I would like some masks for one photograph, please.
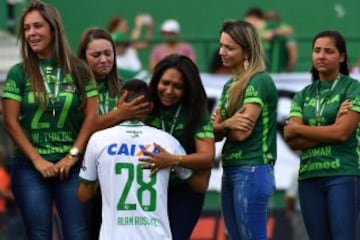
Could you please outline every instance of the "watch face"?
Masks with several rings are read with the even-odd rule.
[[[70,151],[69,151],[72,156],[77,156],[79,154],[79,150],[78,149],[74,147],[75,148],[71,148]]]

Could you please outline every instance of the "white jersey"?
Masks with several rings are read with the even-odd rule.
[[[99,240],[135,240],[172,239],[167,210],[167,192],[169,179],[170,169],[163,169],[157,172],[154,176],[150,178],[150,170],[145,170],[140,167],[146,163],[138,161],[138,158],[143,157],[142,150],[155,152],[159,151],[154,147],[153,142],[157,143],[162,146],[165,150],[172,154],[185,154],[184,149],[176,139],[169,134],[153,127],[147,126],[140,122],[133,122],[127,121],[117,126],[94,133],[91,137],[87,146],[82,167],[80,174],[81,181],[94,181],[99,180],[102,197],[102,222]]]

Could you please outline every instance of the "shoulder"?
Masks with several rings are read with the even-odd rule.
[[[260,72],[256,73],[251,76],[249,81],[249,85],[259,90],[261,89],[272,90],[276,91],[276,87],[274,82],[270,74],[264,71],[265,72]]]
[[[360,86],[360,80],[356,79],[346,75],[344,75],[341,77],[341,81],[342,81],[347,84],[349,85],[356,86]]]
[[[250,81],[260,81],[273,82],[273,80],[271,76],[268,72],[262,71],[263,72],[258,72],[254,74],[250,77]]]
[[[25,74],[25,70],[24,65],[21,61],[20,63],[18,63],[14,65],[9,69],[8,74],[8,75],[11,74]]]

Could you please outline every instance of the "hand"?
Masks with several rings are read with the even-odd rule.
[[[234,130],[247,131],[252,129],[253,128],[255,123],[254,122],[250,116],[249,114],[244,113],[244,112],[246,108],[244,107],[243,106],[240,110],[235,113],[232,117],[225,120],[226,122],[224,123],[227,128]]]
[[[296,129],[300,124],[295,121],[286,121],[286,124],[284,128],[284,138],[287,140],[295,137],[296,135]]]
[[[216,108],[216,110],[212,113],[211,118],[211,122],[214,123],[215,123],[216,118],[219,116],[220,116],[220,108]]]
[[[75,164],[78,160],[77,158],[71,157],[68,155],[67,155],[64,157],[59,161],[55,164],[55,166],[57,170],[60,180],[64,180],[64,179],[68,178],[70,170]]]
[[[114,111],[118,111],[118,115],[121,121],[131,119],[142,119],[151,111],[150,104],[147,102],[143,102],[144,96],[140,96],[134,99],[130,102],[126,102],[125,100],[128,95],[128,91],[125,91],[123,95],[120,98],[117,103],[117,109]]]
[[[342,115],[348,112],[353,105],[351,101],[347,99],[348,100],[346,100],[342,102],[337,114],[336,118],[338,118]]]
[[[158,144],[154,143],[154,145],[159,151],[159,152],[155,154],[155,153],[148,151],[144,150],[143,152],[144,156],[149,156],[147,157],[142,157],[138,159],[138,160],[142,162],[146,162],[147,164],[143,166],[143,169],[152,169],[150,176],[154,175],[158,170],[165,168],[167,168],[176,164],[177,162],[176,156],[170,154]]]
[[[33,162],[33,164],[34,166],[37,171],[39,171],[44,178],[48,178],[53,177],[57,175],[57,170],[54,164],[55,163],[53,163],[42,158],[40,158]]]

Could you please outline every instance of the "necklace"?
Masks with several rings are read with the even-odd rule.
[[[341,76],[341,74],[340,73],[332,84],[330,89],[328,93],[325,97],[321,103],[320,90],[320,79],[317,86],[316,105],[316,116],[317,126],[320,126],[321,124],[321,119],[325,106],[327,103]]]
[[[60,68],[57,68],[57,72],[55,82],[54,93],[52,92],[50,88],[47,80],[47,76],[48,76],[51,74],[52,68],[53,67],[49,66],[45,68],[46,74],[46,76],[42,69],[43,68],[39,67],[41,75],[42,75],[46,93],[52,105],[52,114],[54,118],[56,114],[55,105],[55,104],[58,98],[60,85]]]
[[[172,124],[169,132],[168,133],[172,135],[180,113],[180,111],[182,107],[182,105],[179,105],[174,116],[172,120]],[[166,131],[167,133],[166,129],[164,119],[161,113],[161,122],[162,130]]]
[[[99,102],[99,106],[101,115],[104,115],[109,112],[109,95],[108,90],[105,95],[105,99],[102,99],[102,96]]]

